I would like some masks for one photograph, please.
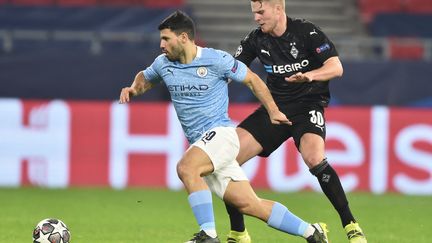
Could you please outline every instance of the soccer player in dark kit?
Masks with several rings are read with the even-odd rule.
[[[367,243],[365,236],[352,214],[343,188],[336,172],[327,160],[325,154],[325,136],[326,132],[324,110],[330,101],[329,80],[342,76],[343,69],[334,45],[324,33],[316,26],[308,21],[289,18],[285,12],[285,0],[251,0],[251,7],[254,18],[259,27],[251,32],[242,41],[234,57],[249,66],[256,57],[260,60],[268,74],[267,85],[279,108],[291,121],[293,125],[274,125],[270,123],[265,109],[261,107],[240,123],[237,129],[240,141],[241,147],[237,160],[241,165],[256,155],[267,157],[284,142],[292,137],[298,150],[301,154],[312,175],[316,176],[323,191],[339,214],[343,226],[351,243]],[[227,242],[247,243],[251,241],[244,224],[243,217],[237,210],[230,206],[226,205],[230,217],[231,227]]]

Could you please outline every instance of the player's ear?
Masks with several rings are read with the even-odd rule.
[[[282,4],[278,2],[276,3],[275,4],[275,9],[277,14],[282,14],[285,10]]]
[[[179,37],[182,42],[182,43],[186,43],[188,39],[189,40],[190,39],[188,34],[186,32],[182,32]]]

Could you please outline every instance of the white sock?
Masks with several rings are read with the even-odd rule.
[[[212,229],[207,229],[209,230],[204,230],[207,235],[213,238],[216,238],[217,236],[216,230]]]
[[[316,229],[314,227],[313,228],[311,224],[309,224],[305,231],[303,235],[304,238],[306,239],[314,234],[314,233]]]

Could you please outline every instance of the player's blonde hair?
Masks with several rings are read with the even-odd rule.
[[[264,2],[268,2],[272,4],[280,4],[285,11],[285,0],[251,0],[251,2],[260,2],[260,3]]]

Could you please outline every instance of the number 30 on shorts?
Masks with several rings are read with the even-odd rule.
[[[324,118],[321,112],[320,111],[312,110],[308,113],[311,115],[310,122],[314,124],[319,126],[323,126],[325,122]]]

